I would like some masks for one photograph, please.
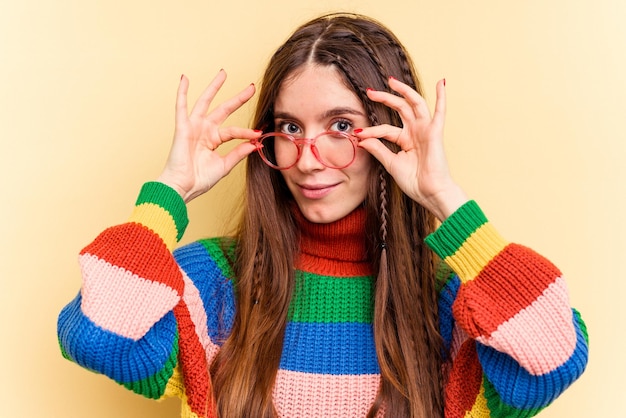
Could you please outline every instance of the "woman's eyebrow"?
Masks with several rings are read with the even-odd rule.
[[[323,114],[323,118],[327,118],[331,117],[336,116],[347,114],[359,116],[365,116],[364,113],[359,110],[349,107],[338,107],[336,108],[330,109]]]
[[[348,114],[352,115],[361,116],[365,116],[363,112],[359,110],[349,107],[337,107],[325,111],[322,115],[322,119],[324,119],[336,116]],[[298,120],[298,118],[290,113],[282,111],[274,112],[274,119],[287,119]]]
[[[288,112],[279,111],[275,111],[273,116],[275,120],[276,119],[288,119],[292,120],[297,119],[296,117]]]

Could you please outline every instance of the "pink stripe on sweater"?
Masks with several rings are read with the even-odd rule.
[[[122,336],[136,341],[143,337],[154,324],[158,321],[178,303],[180,297],[175,290],[163,284],[144,279],[123,268],[113,265],[108,262],[88,253],[84,253],[79,258],[83,279],[81,308],[84,314],[100,327]]]
[[[510,319],[502,324],[488,337],[479,337],[477,340],[500,351],[508,353],[530,373],[534,375],[542,375],[552,371],[567,361],[571,356],[576,346],[576,333],[573,322],[565,280],[559,277],[545,289],[543,293],[529,306],[523,309]]]
[[[458,323],[459,322],[455,322],[455,325],[453,329],[452,339],[450,349],[450,356],[453,360],[456,357],[462,345],[469,337],[468,335]]]
[[[212,360],[219,350],[218,346],[212,342],[208,334],[207,318],[206,313],[199,291],[190,278],[181,270],[183,276],[184,286],[184,291],[183,298],[190,314],[190,317],[194,325],[196,335],[205,351],[207,364],[210,365]]]
[[[274,402],[278,412],[279,416],[292,418],[303,417],[365,417],[376,396],[379,387],[380,375],[325,375],[279,370],[273,392]]]

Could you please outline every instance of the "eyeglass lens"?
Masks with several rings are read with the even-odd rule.
[[[356,150],[352,141],[347,135],[327,133],[316,137],[314,142],[311,146],[311,150],[322,164],[330,168],[343,168],[350,164],[354,159]],[[262,142],[263,146],[259,150],[267,162],[279,169],[292,167],[297,161],[300,153],[299,147],[303,147],[306,145],[296,140],[292,140],[288,135],[272,135],[264,138]]]

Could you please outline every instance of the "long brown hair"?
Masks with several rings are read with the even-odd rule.
[[[374,335],[381,375],[381,383],[378,395],[368,415],[373,417],[382,411],[389,417],[443,417],[442,342],[438,327],[437,298],[434,283],[434,256],[424,243],[424,238],[435,229],[435,219],[429,212],[403,194],[391,176],[378,164],[371,174],[366,207],[369,248],[377,275],[375,284]],[[213,362],[211,372],[218,413],[223,417],[275,417],[277,413],[272,402],[272,390],[279,366],[289,305],[294,286],[294,264],[298,250],[298,231],[290,209],[292,198],[280,173],[266,166],[256,153],[247,158],[245,207],[237,236],[237,244],[233,264],[236,280],[237,311],[231,333]],[[395,36],[381,24],[363,16],[348,14],[333,14],[317,18],[299,27],[271,58],[262,82],[254,121],[255,129],[274,130],[273,107],[282,82],[305,64],[334,66],[343,77],[346,84],[362,101],[372,125],[385,123],[402,126],[398,113],[366,98],[366,89],[388,90],[387,79],[392,76],[408,84],[421,93],[421,87],[408,53]],[[393,150],[393,145],[384,141]]]

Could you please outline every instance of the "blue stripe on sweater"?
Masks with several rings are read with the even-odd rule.
[[[73,361],[86,368],[103,374],[122,384],[134,382],[153,376],[161,372],[175,347],[177,328],[176,322],[173,312],[169,312],[160,320],[138,341],[127,338],[106,330],[97,325],[86,316],[80,308],[82,298],[80,294],[64,308],[59,315],[57,325],[57,331],[60,344]]]
[[[178,264],[193,282],[200,294],[207,317],[208,334],[214,344],[221,345],[229,334],[234,320],[235,310],[234,295],[232,281],[223,275],[222,271],[213,259],[208,254],[206,249],[199,241],[174,250],[174,255]]]
[[[449,351],[451,347],[455,323],[452,308],[461,284],[459,277],[455,275],[452,279],[448,280],[444,286],[440,291],[438,297],[439,319],[439,327],[445,346],[445,352]]]
[[[302,323],[288,322],[286,329],[280,368],[288,370],[309,373],[339,375],[380,374],[374,343],[372,325],[360,323]]]
[[[574,323],[577,333],[577,345],[571,357],[563,364],[551,372],[537,376],[531,374],[523,368],[510,356],[479,343],[476,344],[478,356],[486,376],[493,385],[504,403],[519,409],[543,408],[554,400],[582,374],[586,366],[588,357],[588,347],[584,336],[574,316]]]

